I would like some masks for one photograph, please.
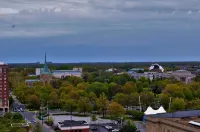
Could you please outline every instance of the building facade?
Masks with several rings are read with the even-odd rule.
[[[9,111],[9,92],[8,77],[8,72],[9,68],[8,70],[8,65],[3,62],[0,62],[0,111],[6,112]]]
[[[147,115],[146,118],[146,128],[147,132],[200,132],[200,126],[196,125],[190,124],[191,121],[196,122],[200,122],[199,115],[200,117],[200,110],[194,110],[192,111],[182,111],[171,113],[161,114],[151,115]]]

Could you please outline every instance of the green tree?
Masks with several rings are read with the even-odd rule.
[[[111,82],[108,87],[109,95],[110,99],[114,97],[117,93],[122,92],[122,86],[115,83],[116,82]]]
[[[29,103],[28,104],[29,108],[38,109],[39,109],[40,105],[40,99],[35,95],[31,95],[29,98]]]
[[[142,104],[146,106],[146,107],[151,105],[152,104],[154,100],[154,96],[152,92],[143,92],[139,95],[141,96],[141,100]]]
[[[159,96],[159,100],[162,105],[165,109],[168,109],[170,100],[169,96],[166,94],[160,94]]]
[[[82,82],[77,84],[77,88],[81,90],[85,90],[88,86],[89,84],[85,82]]]
[[[33,129],[33,132],[43,132],[43,129],[41,124],[39,123],[41,122],[36,122],[36,124]]]
[[[185,103],[184,99],[178,98],[177,98],[173,100],[171,105],[171,109],[172,111],[183,110],[185,109]]]
[[[123,106],[116,102],[112,102],[108,107],[108,112],[110,116],[116,119],[116,118],[121,117],[125,114],[125,111]]]
[[[82,78],[74,76],[71,76],[66,79],[73,84],[75,86],[77,86],[77,84],[82,83],[84,80]]]
[[[79,111],[84,113],[85,116],[86,112],[90,112],[91,108],[91,106],[89,102],[89,99],[86,97],[81,97],[78,102],[78,107]]]
[[[133,94],[129,94],[128,97],[128,102],[129,102],[128,106],[132,107],[133,106],[138,106],[139,104],[139,94],[137,93],[131,93]]]
[[[123,93],[128,94],[130,94],[134,92],[137,92],[137,88],[135,83],[131,82],[126,82],[122,89]]]
[[[55,105],[57,105],[59,101],[59,99],[58,95],[56,91],[52,91],[49,96],[49,100],[50,106],[55,107]]]
[[[103,118],[105,116],[107,108],[108,108],[109,102],[105,94],[103,92],[97,100],[97,102],[96,102],[100,112],[102,112]]]
[[[114,101],[115,101],[120,104],[124,107],[126,107],[126,109],[129,105],[129,100],[128,95],[127,95],[123,93],[119,93],[115,95],[117,96],[114,97]]]
[[[12,119],[17,122],[18,121],[19,121],[23,120],[23,116],[19,113],[15,113],[12,115]]]
[[[101,95],[99,94],[106,93],[104,94],[108,95],[108,84],[106,83],[95,82],[91,84],[90,84],[86,90],[87,93],[94,92],[97,96],[98,97]]]
[[[127,125],[123,126],[121,130],[118,132],[136,132],[137,128],[136,128],[135,124],[128,122]]]
[[[72,113],[75,109],[76,111],[77,105],[77,101],[73,99],[68,97],[68,96],[63,94],[61,101],[62,107],[63,109],[70,112],[72,116]]]
[[[20,128],[15,132],[26,132],[26,129],[24,128]]]

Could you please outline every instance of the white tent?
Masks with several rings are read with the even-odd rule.
[[[157,111],[156,109],[157,114],[162,113],[166,113],[165,109],[164,109],[162,105]]]
[[[149,106],[145,112],[143,113],[146,115],[150,115],[157,114],[166,113],[166,112],[162,106],[157,110],[151,109],[153,108]]]
[[[155,112],[157,111],[153,109],[149,106],[145,112],[144,111],[145,115],[147,115],[158,114]]]

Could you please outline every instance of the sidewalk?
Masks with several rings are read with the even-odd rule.
[[[43,132],[51,132],[55,132],[51,127],[47,125],[43,122],[43,125],[42,125],[42,121],[37,118],[35,117],[37,116],[33,116],[33,117],[37,122],[41,122],[39,123],[43,126]],[[46,130],[47,131],[45,131],[45,130]]]

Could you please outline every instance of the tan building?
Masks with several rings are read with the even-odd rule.
[[[147,132],[200,132],[200,125],[197,124],[200,123],[200,110],[194,110],[192,111],[182,111],[171,113],[161,114],[151,115],[147,115],[146,118],[146,128]]]
[[[191,82],[193,80],[191,79],[195,77],[195,75],[193,75],[190,71],[182,70],[176,70],[178,71],[173,71],[172,74],[173,77],[179,81],[183,82],[187,84]]]

